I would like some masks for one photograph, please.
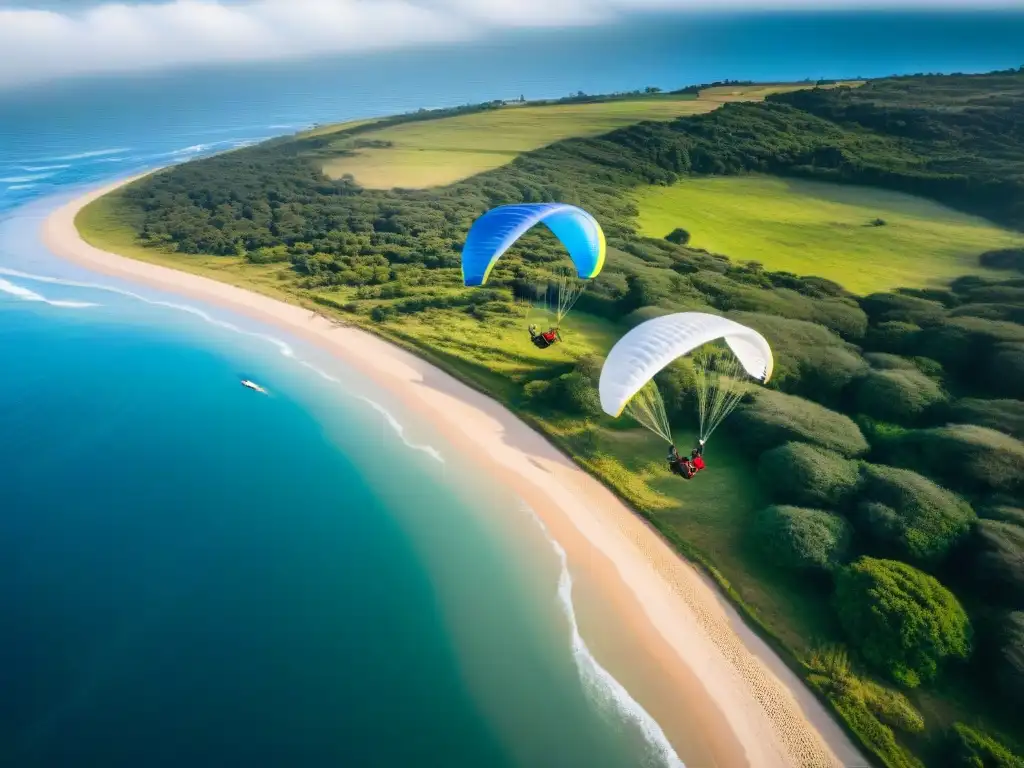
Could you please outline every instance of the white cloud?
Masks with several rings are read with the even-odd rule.
[[[274,60],[473,39],[498,28],[563,27],[609,23],[625,15],[642,11],[864,7],[959,6],[1020,7],[1022,0],[845,0],[836,3],[822,0],[257,0],[226,2],[215,0],[175,0],[145,4],[103,3],[75,11],[16,8],[0,9],[0,87],[72,75],[133,71],[196,64]]]

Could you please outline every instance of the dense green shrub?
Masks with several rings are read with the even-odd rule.
[[[1024,342],[1024,326],[1009,322],[988,320],[983,318],[962,316],[948,318],[945,322],[945,326],[961,329],[970,334],[975,342],[983,344],[1014,343],[1020,344]]]
[[[841,300],[834,301],[818,301],[814,303],[814,310],[809,319],[822,325],[846,339],[857,342],[863,339],[868,329],[868,318],[861,308],[853,301]]]
[[[880,370],[915,370],[916,366],[911,359],[898,355],[886,352],[868,352],[863,355],[864,359],[875,369]]]
[[[954,307],[958,305],[960,301],[960,297],[951,290],[943,288],[920,288],[900,287],[895,290],[895,293],[903,295],[910,296],[937,302],[947,307]]]
[[[855,456],[865,452],[868,446],[858,426],[848,417],[802,398],[762,388],[749,402],[742,403],[730,418],[733,430],[741,436],[745,449],[756,454],[790,441],[802,441],[811,443],[847,456]]]
[[[1016,704],[1024,704],[1024,611],[1020,610],[1007,614],[1001,628],[998,658],[995,668],[997,686],[1008,700]]]
[[[921,373],[932,379],[939,381],[943,378],[943,370],[941,364],[929,358],[921,357],[906,357],[886,352],[869,352],[864,354],[864,359],[875,369],[880,371],[891,370],[913,371]]]
[[[978,512],[979,516],[985,519],[1000,521],[1010,523],[1019,526],[1024,527],[1024,508],[1020,508],[997,504],[981,508]]]
[[[891,725],[909,733],[918,733],[923,726],[923,719],[904,696],[868,680],[859,678],[851,671],[847,654],[841,647],[833,646],[813,653],[806,663],[810,672],[807,679],[809,684],[827,697],[846,723],[868,749],[876,754],[888,768],[923,768],[923,764],[897,743]]]
[[[775,565],[792,570],[814,570],[831,571],[842,564],[848,551],[851,535],[849,523],[838,515],[820,510],[778,505],[765,508],[758,513],[751,531],[759,547]]]
[[[685,246],[689,243],[691,236],[689,232],[682,228],[677,228],[664,237],[666,240],[672,243]]]
[[[915,472],[882,465],[864,464],[861,499],[856,518],[859,528],[888,550],[921,563],[934,563],[944,558],[959,539],[968,533],[975,514],[966,501]]]
[[[977,305],[997,305],[1002,304],[1020,306],[1024,306],[1024,286],[1014,285],[1010,281],[999,284],[978,287],[969,291],[967,300],[971,303]]]
[[[955,317],[969,316],[998,321],[1006,321],[1020,324],[1024,324],[1024,302],[1018,305],[994,302],[988,303],[967,304],[952,311],[951,315]]]
[[[1016,755],[1008,748],[989,735],[976,730],[962,723],[956,723],[950,732],[948,753],[951,759],[951,764],[965,768],[1024,768],[1024,758]]]
[[[924,718],[904,695],[898,691],[883,686],[868,680],[861,680],[860,684],[862,695],[868,707],[883,723],[906,733],[918,733],[924,730]]]
[[[909,323],[920,326],[934,325],[942,322],[947,313],[946,307],[941,303],[911,296],[892,293],[875,293],[862,298],[860,304],[873,324],[892,322]]]
[[[993,383],[1007,384],[1000,379],[992,379],[992,372],[1001,371],[1008,375],[1024,371],[1024,326],[1015,323],[968,316],[948,317],[943,323],[922,330],[913,345],[914,353],[932,358],[940,362],[946,369],[962,378],[965,384],[986,389]],[[978,376],[986,364],[990,370],[986,376]]]
[[[773,498],[781,502],[807,506],[831,508],[840,506],[849,500],[858,488],[861,476],[859,464],[834,452],[818,448],[807,443],[790,442],[763,453],[758,462],[759,479],[767,488]]]
[[[543,379],[536,379],[527,382],[524,386],[524,394],[526,398],[537,403],[544,403],[547,393],[551,386],[551,382]]]
[[[623,319],[623,323],[630,328],[652,319],[672,313],[674,311],[665,307],[655,306],[644,306],[625,315]]]
[[[597,386],[602,368],[605,360],[603,356],[596,354],[586,354],[577,358],[574,364],[574,370],[588,378],[593,386]]]
[[[915,367],[911,369],[872,370],[857,383],[855,401],[858,411],[878,419],[902,423],[912,423],[928,409],[946,400],[946,394],[938,384]]]
[[[1003,343],[995,346],[988,365],[987,380],[990,385],[987,389],[995,393],[1018,399],[1024,399],[1024,343]]]
[[[865,660],[903,685],[914,687],[924,680],[934,679],[945,659],[965,658],[970,654],[971,628],[967,615],[954,596],[932,577],[901,562],[863,557],[838,572],[835,596],[835,605],[841,624],[860,654]]]
[[[670,423],[688,423],[694,421],[697,412],[696,401],[696,376],[691,358],[676,359],[655,376],[655,382],[662,397]]]
[[[945,369],[961,376],[967,376],[972,371],[976,371],[981,359],[981,347],[972,333],[964,328],[948,324],[944,324],[924,329],[914,337],[912,347],[915,354],[919,354],[938,360]]]
[[[947,422],[979,425],[1005,433],[1020,440],[1024,440],[1024,402],[1012,399],[991,400],[967,398],[953,402],[948,410]]]
[[[846,342],[823,326],[810,322],[760,314],[738,312],[730,314],[731,318],[762,333],[771,345],[775,362],[773,380],[782,390],[825,402],[833,402],[852,380],[867,370],[867,365],[854,346]]]
[[[549,380],[538,379],[527,382],[524,386],[524,395],[532,402],[542,407],[553,408],[569,414],[585,416],[594,416],[602,413],[596,385],[604,359],[596,355],[586,355],[577,360],[572,371]]]
[[[570,414],[589,415],[597,415],[602,413],[598,393],[592,381],[586,376],[579,372],[572,372],[559,377],[552,386],[554,390],[553,399],[554,404],[561,410]]]
[[[891,728],[882,722],[868,707],[862,699],[855,697],[829,697],[836,710],[861,741],[878,756],[880,762],[888,768],[925,768],[924,764],[906,749],[898,743]]]
[[[1004,249],[988,251],[979,255],[979,263],[983,266],[998,269],[1015,270],[1024,272],[1024,249],[1020,248],[1010,248]]]
[[[890,321],[877,324],[872,326],[867,333],[866,344],[869,348],[895,354],[909,353],[916,348],[922,329],[917,324],[895,321]]]
[[[970,576],[989,601],[999,600],[1011,608],[1024,608],[1024,528],[1009,522],[994,520],[979,520],[974,526],[970,543]]]
[[[922,356],[915,356],[912,359],[918,370],[926,376],[939,382],[943,381],[945,374],[943,367],[939,362],[930,358]]]
[[[890,460],[899,465],[912,468],[939,480],[948,487],[979,492],[999,492],[1014,493],[1024,486],[1024,443],[1012,437],[988,428],[970,424],[955,424],[932,429],[908,431],[890,444]]]

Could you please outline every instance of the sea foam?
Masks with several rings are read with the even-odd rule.
[[[0,178],[0,183],[17,184],[24,184],[39,181],[50,177],[54,175],[53,173],[41,173],[37,174],[5,177]]]
[[[87,159],[127,153],[129,148],[114,148],[90,151],[48,158],[44,159],[43,162],[52,161],[56,162]]]
[[[555,540],[544,523],[534,510],[524,503],[523,510],[529,515],[542,531],[559,558],[560,568],[557,591],[558,600],[570,626],[572,652],[578,672],[587,692],[598,706],[611,707],[626,719],[638,726],[647,742],[654,751],[660,763],[671,768],[686,768],[684,764],[675,751],[659,724],[629,693],[621,683],[596,660],[580,634],[572,598],[573,582],[564,548]]]
[[[0,292],[13,296],[24,301],[45,303],[51,306],[63,308],[85,308],[97,306],[95,303],[60,300],[52,300],[36,292],[3,279],[0,279]]]

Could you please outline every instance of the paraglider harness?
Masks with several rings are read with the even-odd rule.
[[[543,333],[538,333],[536,325],[530,325],[528,330],[530,334],[532,343],[540,349],[546,349],[558,341],[561,341],[559,330],[556,326]]]
[[[690,457],[680,456],[677,451],[674,445],[670,446],[668,457],[669,468],[671,472],[689,480],[698,472],[706,467],[702,456],[704,444],[701,440],[698,447],[693,450]]]

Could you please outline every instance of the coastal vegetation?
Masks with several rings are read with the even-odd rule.
[[[85,208],[78,222],[85,238],[102,247],[196,271],[297,302],[410,348],[508,405],[624,498],[682,553],[703,564],[751,621],[832,707],[870,753],[884,765],[1019,765],[1024,732],[1016,714],[1024,684],[1024,442],[1024,281],[1012,243],[1024,226],[1024,70],[977,76],[892,78],[850,88],[790,90],[757,103],[728,103],[707,114],[630,125],[525,151],[503,165],[439,188],[381,190],[323,173],[340,143],[369,137],[381,123],[281,139],[159,172]],[[594,392],[602,358],[629,327],[660,314],[690,310],[721,313],[760,331],[775,350],[776,370],[769,387],[752,392],[709,444],[707,470],[688,484],[668,472],[658,438],[601,414]],[[826,275],[801,275],[764,266],[797,263],[782,237],[762,263],[700,249],[701,225],[683,217],[644,229],[644,202],[697,184],[727,217],[724,188],[819,190],[822,202],[856,201],[863,237],[883,243],[850,264],[832,250]],[[482,289],[461,286],[460,249],[472,220],[496,204],[548,200],[580,204],[600,219],[609,241],[607,262],[563,327],[564,343],[540,352],[525,334],[532,299],[543,293],[564,256],[551,234],[532,231],[501,259]],[[694,440],[693,368],[683,359],[657,377],[680,446]],[[939,204],[960,210],[940,240],[925,238],[927,222],[943,218]],[[434,116],[433,131],[481,110]],[[912,208],[921,225],[913,239],[906,238]],[[826,248],[803,237],[792,251]],[[422,128],[433,118],[416,113],[405,121]],[[884,270],[893,261],[902,285]]]

